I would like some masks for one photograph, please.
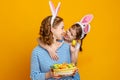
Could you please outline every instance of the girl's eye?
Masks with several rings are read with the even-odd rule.
[[[73,35],[70,29],[69,30],[69,31],[71,35],[72,37]]]
[[[72,32],[71,35],[72,36],[73,36]]]

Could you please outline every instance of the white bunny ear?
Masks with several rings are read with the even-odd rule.
[[[78,23],[81,27],[82,29],[82,33],[80,39],[82,39],[86,33],[87,34],[90,30],[90,24],[82,25],[84,24]]]
[[[89,24],[92,20],[93,19],[93,15],[91,14],[87,14],[89,15],[86,15],[82,18],[80,22],[76,22],[81,26],[82,30],[82,34],[80,39],[82,39],[86,33],[87,34],[90,30],[90,24]]]
[[[60,8],[60,4],[62,3],[59,2],[57,7],[56,10],[52,2],[53,1],[49,1],[50,8],[52,13],[51,25],[51,27],[53,23],[55,18],[56,18],[57,15]]]
[[[93,17],[93,15],[91,14],[87,14],[89,15],[86,15],[82,18],[80,22],[83,24],[88,24],[92,21]]]
[[[58,12],[60,8],[61,3],[59,1],[57,8],[55,10],[55,15],[53,16],[57,16]]]
[[[53,3],[51,2],[53,1],[49,1],[50,10],[51,10],[53,16],[55,13],[55,8]]]

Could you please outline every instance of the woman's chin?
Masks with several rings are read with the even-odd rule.
[[[57,40],[63,40],[65,38],[61,37],[63,38],[57,38]]]

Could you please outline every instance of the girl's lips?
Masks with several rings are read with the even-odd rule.
[[[64,36],[65,39],[69,39],[69,37],[67,34],[65,35]]]

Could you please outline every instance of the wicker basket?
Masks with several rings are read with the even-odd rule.
[[[63,69],[52,69],[52,70],[54,74],[55,75],[59,75],[63,76],[66,75],[70,75],[74,74],[74,72],[78,69],[75,67],[71,68]]]

